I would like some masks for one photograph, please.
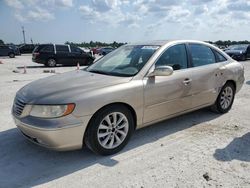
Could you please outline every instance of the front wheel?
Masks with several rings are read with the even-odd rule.
[[[224,113],[228,112],[231,108],[234,100],[235,92],[235,87],[231,82],[227,82],[222,88],[215,103],[211,108],[212,110],[220,113]]]
[[[93,151],[98,154],[103,155],[110,155],[119,152],[126,145],[134,130],[134,122],[133,117],[130,111],[124,106],[116,105],[107,107],[100,111],[96,114],[94,116],[91,120],[85,135],[85,142],[88,147]]]

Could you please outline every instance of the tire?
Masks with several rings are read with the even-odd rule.
[[[233,104],[235,95],[235,87],[233,83],[229,82],[227,82],[222,88],[219,94],[215,103],[211,108],[212,111],[219,113],[227,113],[231,108]]]
[[[242,55],[241,60],[242,61],[246,61],[246,55]]]
[[[124,106],[120,105],[113,105],[104,108],[97,112],[92,118],[88,126],[84,139],[85,143],[89,149],[96,153],[100,155],[110,155],[118,152],[123,149],[129,140],[134,130],[135,125],[134,120],[132,114],[129,109]],[[118,124],[114,124],[115,119]]]
[[[55,67],[57,63],[55,59],[51,58],[47,60],[46,66],[51,67]]]
[[[15,54],[13,53],[9,53],[8,57],[9,55],[9,58],[14,58],[15,56]]]

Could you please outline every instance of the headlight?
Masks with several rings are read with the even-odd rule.
[[[75,107],[75,104],[69,104],[65,105],[31,105],[31,109],[29,115],[36,117],[47,118],[54,118],[68,115],[68,114],[72,113]]]

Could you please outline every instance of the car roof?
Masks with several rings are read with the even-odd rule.
[[[154,45],[161,46],[165,45],[169,43],[179,42],[180,43],[194,43],[205,44],[209,44],[202,41],[194,40],[155,40],[153,41],[139,42],[133,43],[129,43],[126,45]]]

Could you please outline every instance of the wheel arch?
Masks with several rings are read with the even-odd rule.
[[[115,102],[105,105],[97,110],[90,119],[85,130],[83,138],[83,145],[85,144],[84,141],[85,136],[88,130],[90,124],[93,119],[100,111],[111,106],[123,106],[125,107],[131,112],[135,125],[134,129],[136,129],[137,125],[137,117],[136,112],[132,106],[126,103],[122,102]]]
[[[11,51],[9,53],[8,51],[8,55],[9,57],[12,53],[15,57],[15,53]]]
[[[233,80],[227,80],[224,85],[228,83],[232,83],[236,91],[237,87],[236,82]]]

